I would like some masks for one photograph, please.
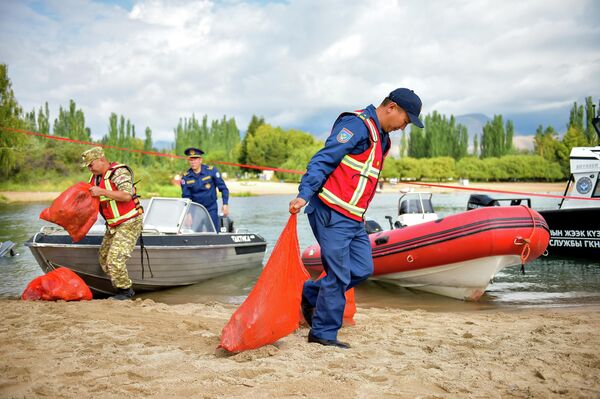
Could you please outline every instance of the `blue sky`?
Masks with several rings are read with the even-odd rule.
[[[32,1],[22,0],[0,1],[0,62],[7,63],[16,97],[26,111],[49,102],[52,117],[73,98],[83,111],[96,139],[105,133],[111,111],[131,119],[139,133],[150,125],[156,140],[171,140],[179,118],[206,114],[212,119],[233,115],[243,131],[253,114],[261,115],[272,125],[305,130],[322,138],[339,112],[379,103],[394,87],[411,87],[422,97],[425,114],[436,110],[446,115],[483,114],[491,117],[497,113],[514,120],[518,135],[533,134],[537,125],[551,125],[563,132],[570,106],[590,95],[597,101],[600,88],[600,3],[592,0],[466,1],[404,1],[384,0],[362,1],[253,1],[117,0],[111,1],[67,0]]]

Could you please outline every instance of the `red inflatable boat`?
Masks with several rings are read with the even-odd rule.
[[[378,232],[370,235],[374,262],[374,279],[455,298],[475,301],[479,299],[495,274],[503,268],[532,261],[544,253],[549,241],[549,229],[544,219],[536,211],[524,206],[499,207],[481,208],[412,226]],[[311,274],[319,274],[323,269],[320,257],[320,247],[316,244],[303,251],[302,258],[304,264]]]

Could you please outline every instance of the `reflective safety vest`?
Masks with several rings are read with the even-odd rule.
[[[104,196],[100,196],[100,212],[110,227],[114,227],[143,213],[143,209],[136,194],[135,186],[133,188],[134,193],[130,201],[123,202],[114,200]],[[117,186],[109,179],[118,168],[124,167],[128,169],[133,177],[133,171],[127,165],[115,163],[111,163],[108,170],[103,175],[98,184],[96,184],[95,175],[91,175],[89,183],[100,187],[109,191],[118,191]]]
[[[387,152],[383,154],[383,144],[380,139],[378,129],[374,120],[361,110],[342,114],[353,114],[359,117],[365,124],[368,130],[370,139],[370,147],[359,155],[347,154],[336,168],[330,175],[318,195],[321,200],[331,208],[354,220],[361,221],[375,192],[385,156]]]

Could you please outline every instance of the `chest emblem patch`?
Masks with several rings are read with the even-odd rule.
[[[339,143],[346,143],[353,137],[353,133],[349,130],[347,128],[343,128],[337,135],[336,138]]]
[[[203,186],[207,189],[210,189],[211,188],[211,184],[209,183],[207,183]]]

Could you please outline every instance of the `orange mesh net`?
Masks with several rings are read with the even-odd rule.
[[[309,277],[301,261],[297,233],[297,221],[296,214],[292,214],[276,244],[270,257],[257,282],[247,298],[232,316],[226,326],[222,330],[220,347],[232,352],[239,352],[260,347],[272,343],[294,331],[299,327],[300,317],[299,311],[303,284]]]

